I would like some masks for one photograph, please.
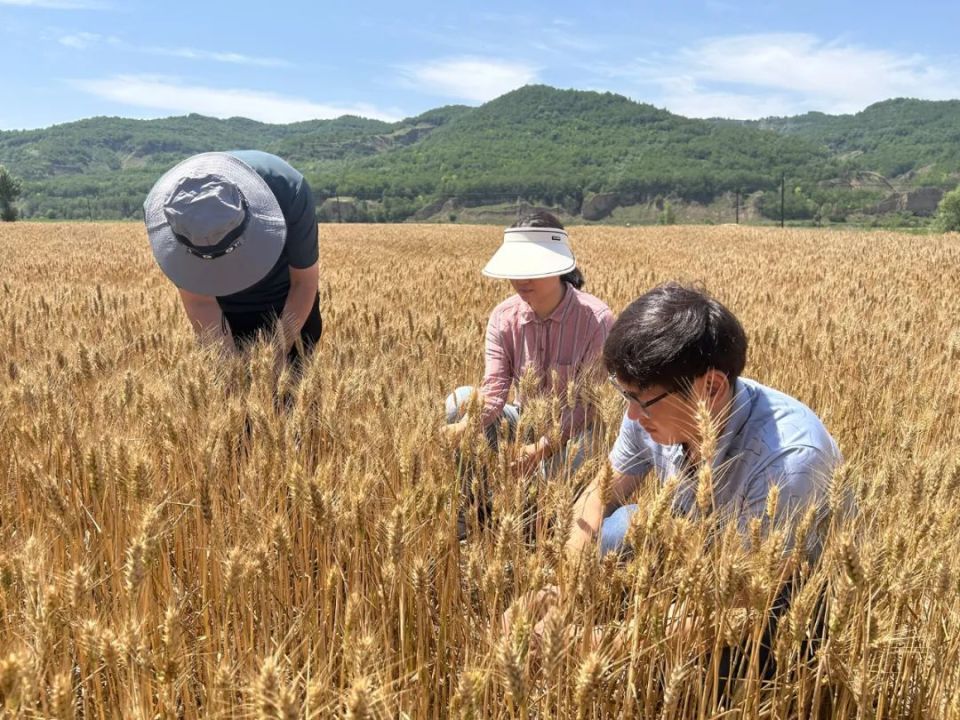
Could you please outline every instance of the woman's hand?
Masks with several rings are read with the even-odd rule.
[[[537,468],[543,459],[549,456],[549,446],[546,438],[542,438],[536,442],[523,445],[520,449],[518,456],[511,465],[514,472],[520,475],[525,476],[532,474]]]
[[[441,426],[440,431],[441,436],[453,444],[458,444],[467,429],[468,425],[466,418],[457,422]]]
[[[560,599],[559,587],[555,585],[548,585],[536,593],[529,593],[512,604],[503,614],[501,621],[501,629],[504,634],[509,634],[519,611],[530,610],[530,619],[533,624],[533,639],[538,640],[543,631],[544,622],[549,615],[554,610]],[[520,608],[521,604],[527,607]]]

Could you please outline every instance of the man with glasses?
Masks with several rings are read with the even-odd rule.
[[[600,553],[630,554],[628,529],[638,506],[628,501],[650,473],[662,484],[675,477],[679,482],[672,508],[677,513],[735,523],[745,536],[753,518],[764,519],[768,492],[773,485],[780,489],[774,524],[790,532],[793,523],[812,505],[818,509],[806,549],[812,556],[819,552],[827,483],[842,458],[836,444],[813,412],[796,399],[741,376],[746,360],[747,339],[741,324],[727,308],[698,288],[671,283],[652,289],[629,305],[615,321],[602,351],[611,382],[628,403],[619,434],[609,457],[612,472],[607,489],[601,490],[601,477],[593,481],[577,500],[567,551],[575,566],[582,553],[598,541]],[[776,669],[771,640],[792,596],[792,580],[787,580],[772,603],[767,625],[759,644],[758,668],[763,678],[770,679]],[[734,646],[722,649],[717,659],[718,692],[726,695],[729,683],[747,672],[743,657]],[[701,463],[711,463],[713,486],[709,503],[697,503],[698,470]],[[536,614],[544,618],[559,601],[559,589],[552,585],[539,593],[535,599]],[[713,427],[713,450],[704,441],[703,430]],[[505,627],[512,623],[512,610],[504,614]],[[545,621],[541,619],[533,630],[539,635]],[[821,637],[819,628],[810,637]]]
[[[680,479],[673,510],[692,516],[700,512],[696,500],[698,464],[709,462],[713,472],[713,494],[710,513],[735,523],[745,533],[752,518],[763,517],[769,488],[775,484],[780,490],[776,523],[794,522],[812,502],[820,506],[834,468],[842,461],[836,444],[815,414],[798,400],[741,376],[746,361],[747,339],[739,320],[725,307],[700,289],[669,283],[653,289],[630,304],[614,323],[603,349],[610,380],[628,403],[622,425],[609,459],[613,472],[606,506],[600,498],[599,478],[587,487],[577,502],[568,550],[573,557],[596,540],[602,552],[630,552],[625,540],[636,505],[627,502],[651,471],[662,483],[672,476]],[[709,413],[716,437],[713,457],[701,457],[703,418],[696,415],[700,401]],[[812,532],[806,549],[814,555],[820,550],[820,532]],[[817,517],[817,531],[825,516],[821,507]]]

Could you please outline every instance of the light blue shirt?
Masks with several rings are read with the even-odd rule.
[[[824,498],[833,470],[843,461],[840,451],[818,417],[803,403],[785,394],[748,379],[741,378],[736,381],[731,414],[717,443],[717,451],[712,464],[714,483],[714,508],[723,520],[735,520],[741,531],[745,531],[750,519],[763,515],[770,485],[779,485],[778,522],[802,515],[811,502],[820,505],[816,525],[820,525],[825,518]],[[674,508],[679,513],[695,513],[696,474],[690,466],[681,445],[658,445],[639,424],[625,416],[617,439],[609,457],[613,469],[621,474],[641,477],[654,470],[662,482],[674,475],[681,479]],[[808,547],[814,553],[820,548],[816,531]]]

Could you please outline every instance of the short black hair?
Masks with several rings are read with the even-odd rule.
[[[517,221],[509,227],[537,227],[565,229],[559,219],[548,211],[541,209],[534,209],[518,215]],[[585,286],[585,279],[582,273],[577,267],[573,270],[560,276],[561,280],[579,290]]]
[[[670,390],[686,391],[695,379],[711,369],[722,371],[732,383],[743,371],[746,362],[747,338],[742,325],[733,313],[699,286],[691,286],[670,282],[656,287],[633,301],[617,318],[604,344],[603,355],[607,370],[623,381],[641,389],[657,385]]]

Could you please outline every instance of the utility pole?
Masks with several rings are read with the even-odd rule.
[[[735,216],[735,220],[736,224],[739,224],[740,196],[741,191],[737,188],[736,195]]]
[[[780,227],[783,228],[784,226],[785,208],[785,171],[781,176],[781,181],[780,216]]]

